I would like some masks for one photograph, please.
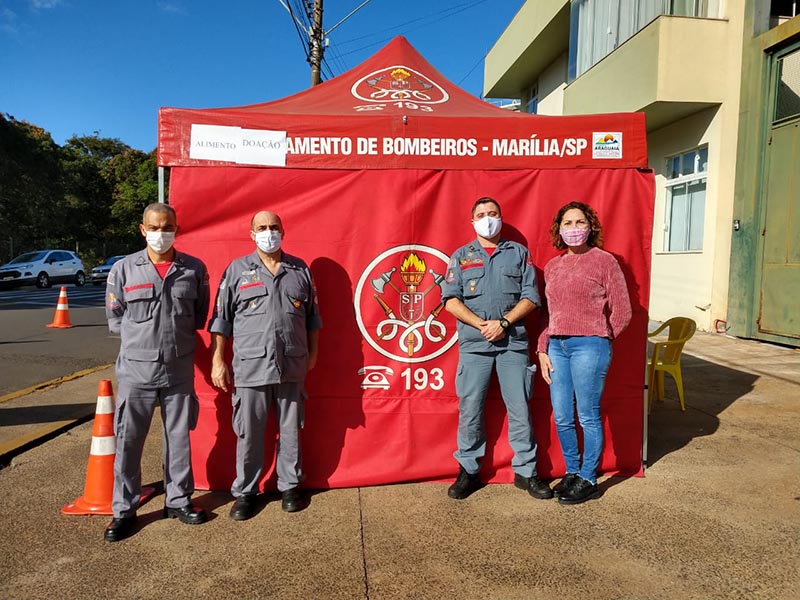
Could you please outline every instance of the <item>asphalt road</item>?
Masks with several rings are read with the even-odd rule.
[[[46,327],[54,318],[60,287],[56,285],[49,289],[38,289],[31,287],[0,291],[0,396],[93,367],[113,363],[119,349],[119,338],[109,336],[104,313],[104,287],[67,285],[70,320],[74,327],[69,329],[55,329]]]

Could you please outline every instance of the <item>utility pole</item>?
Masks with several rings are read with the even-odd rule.
[[[313,19],[313,23],[306,29],[305,22],[300,20],[294,13],[285,0],[277,0],[285,8],[301,31],[308,35],[308,41],[309,51],[307,55],[307,60],[311,66],[312,74],[311,83],[312,87],[321,83],[321,67],[326,44],[326,36],[346,21],[372,0],[365,0],[326,32],[323,28],[323,0],[303,0],[303,7],[308,18]],[[313,9],[309,8],[313,1]],[[313,15],[308,13],[312,11]]]
[[[321,66],[324,50],[324,32],[322,24],[323,4],[323,0],[314,0],[313,17],[313,23],[309,38],[310,52],[309,57],[309,61],[311,65],[311,85],[314,86],[321,83]]]

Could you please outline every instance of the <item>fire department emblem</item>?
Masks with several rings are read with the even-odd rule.
[[[406,66],[396,65],[372,73],[360,79],[353,84],[351,91],[354,97],[367,102],[382,102],[409,101],[421,104],[440,104],[449,100],[449,95],[442,87],[420,73]]]
[[[374,349],[384,356],[404,363],[416,363],[430,360],[446,352],[456,341],[455,320],[445,310],[441,298],[444,275],[449,259],[445,254],[431,247],[416,245],[403,245],[386,250],[372,261],[363,272],[356,287],[354,303],[358,325],[363,336]]]

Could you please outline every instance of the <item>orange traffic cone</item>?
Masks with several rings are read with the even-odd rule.
[[[95,418],[93,426],[91,447],[83,496],[62,508],[61,513],[67,515],[85,515],[89,514],[112,515],[112,500],[114,479],[115,437],[113,429],[114,411],[114,400],[111,380],[100,380],[98,387],[98,394]],[[141,502],[143,502],[153,494],[155,489],[148,487],[142,489]]]
[[[49,328],[70,328],[74,326],[70,323],[69,310],[66,287],[62,286],[60,292],[53,322],[51,324],[45,325]]]

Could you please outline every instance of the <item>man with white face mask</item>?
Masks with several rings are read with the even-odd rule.
[[[515,474],[514,484],[538,499],[553,498],[553,493],[549,486],[538,479],[536,468],[536,445],[530,421],[529,401],[535,367],[530,362],[527,334],[523,322],[525,317],[540,304],[533,263],[526,247],[501,237],[502,217],[499,204],[491,198],[485,197],[476,201],[472,210],[472,224],[478,238],[454,252],[448,267],[442,296],[446,309],[458,319],[459,363],[456,379],[456,388],[459,398],[458,448],[454,455],[460,466],[458,478],[448,490],[450,498],[464,499],[480,487],[479,472],[481,459],[485,453],[484,403],[492,371],[496,370],[508,416],[508,438],[515,455],[511,464]]]
[[[310,270],[302,260],[281,250],[285,232],[280,217],[273,212],[261,211],[252,218],[250,236],[257,246],[254,253],[231,261],[222,277],[209,330],[212,335],[212,384],[226,392],[232,387],[233,418],[232,425],[237,438],[236,475],[231,490],[235,500],[229,515],[235,520],[247,520],[257,513],[259,485],[264,465],[265,430],[269,412],[274,408],[279,430],[276,468],[283,511],[294,512],[304,509],[307,502],[298,489],[302,479],[299,431],[303,423],[305,391],[304,382],[307,372],[313,368],[317,359],[319,330],[322,325]],[[225,340],[233,336],[233,382],[224,358]]]
[[[141,455],[156,405],[160,405],[164,431],[165,518],[177,518],[188,525],[206,522],[206,513],[192,505],[190,499],[194,489],[188,433],[197,425],[198,405],[194,389],[194,356],[197,330],[205,326],[209,303],[208,275],[203,261],[173,249],[173,245],[178,228],[174,209],[165,204],[152,204],[146,207],[139,229],[148,247],[115,263],[107,279],[106,312],[110,331],[120,335],[121,342],[116,367],[118,386],[115,414],[116,449],[112,506],[114,516],[103,537],[112,543],[132,534],[141,493]]]

